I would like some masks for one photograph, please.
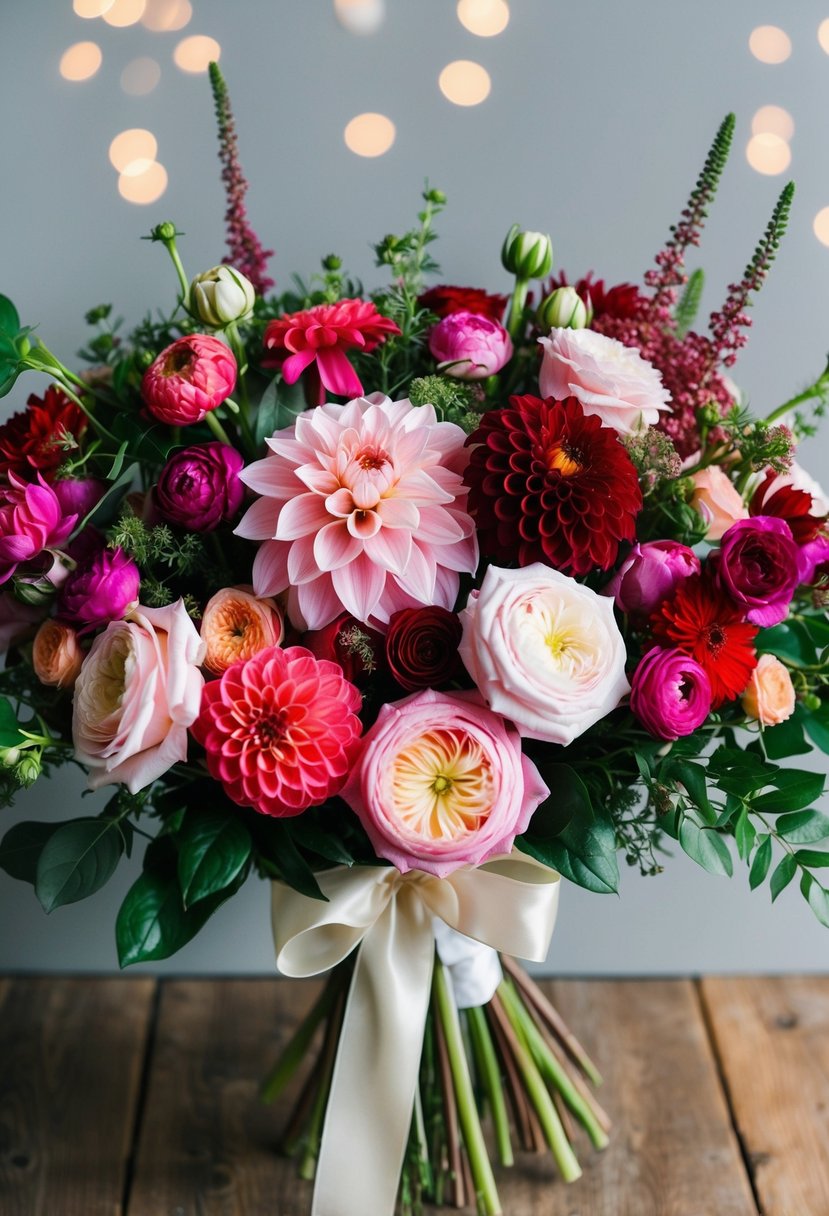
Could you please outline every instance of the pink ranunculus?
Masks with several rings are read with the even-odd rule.
[[[812,584],[821,573],[825,575],[829,562],[829,536],[821,533],[814,539],[800,546],[798,564],[798,581],[803,584]]]
[[[7,488],[0,490],[0,584],[6,582],[17,570],[18,566],[39,556],[44,550],[62,545],[71,533],[77,518],[76,514],[64,515],[54,490],[38,474],[38,483],[25,482],[9,471]]]
[[[670,597],[678,581],[700,571],[700,560],[689,547],[671,540],[660,540],[635,545],[620,568],[603,590],[603,594],[614,597],[617,607],[625,614],[646,615],[653,611],[663,600]]]
[[[691,504],[699,513],[707,525],[706,539],[712,541],[721,539],[725,532],[736,522],[748,518],[749,514],[748,509],[741,496],[725,472],[719,466],[714,465],[691,474],[691,480],[695,487],[691,499]]]
[[[67,514],[75,514],[79,520],[83,520],[94,508],[106,492],[108,488],[107,483],[97,478],[70,479],[57,480],[51,484],[63,511]]]
[[[494,855],[511,851],[516,836],[527,830],[532,813],[550,793],[533,763],[522,752],[518,731],[482,703],[477,693],[444,693],[426,689],[398,702],[384,704],[374,725],[365,736],[353,771],[341,795],[357,813],[377,854],[393,863],[403,873],[416,868],[443,877],[462,866],[478,865]]]
[[[81,562],[67,578],[60,589],[58,600],[58,616],[77,625],[96,627],[112,621],[122,620],[139,599],[140,575],[137,565],[121,548],[109,549],[103,548],[85,561]]]
[[[549,336],[538,339],[544,351],[539,381],[542,397],[562,400],[572,395],[578,399],[585,413],[597,415],[604,424],[623,434],[634,433],[659,422],[661,411],[670,411],[670,395],[663,385],[661,373],[636,350],[591,329],[555,328]]]
[[[659,739],[672,740],[692,734],[705,720],[711,708],[712,692],[708,675],[697,661],[678,649],[664,649],[657,646],[646,653],[635,670],[631,686],[630,709],[650,733]]]
[[[244,458],[235,448],[220,442],[208,442],[176,451],[168,459],[160,474],[153,495],[153,506],[163,521],[193,532],[208,532],[233,519],[238,514],[245,493],[239,475],[244,465]]]
[[[90,770],[89,785],[92,790],[108,784],[125,784],[132,794],[145,787],[187,757],[188,729],[199,713],[204,678],[198,668],[204,657],[204,646],[181,600],[162,608],[139,607],[128,621],[112,622],[95,640],[75,684],[72,730],[77,759]]]
[[[709,557],[709,564],[714,566],[719,585],[735,603],[745,608],[746,619],[753,624],[766,627],[780,623],[787,615],[794,592],[801,579],[801,560],[799,548],[793,539],[791,529],[785,521],[771,516],[756,516],[736,522],[723,536],[719,552]]]
[[[144,374],[141,387],[142,397],[150,413],[161,422],[174,427],[191,425],[200,422],[231,395],[236,384],[237,368],[235,358],[227,345],[216,337],[202,334],[193,334],[180,338],[162,351]]]
[[[460,311],[443,318],[432,330],[429,336],[429,349],[444,374],[464,380],[480,380],[499,372],[513,356],[513,346],[510,336],[504,327],[488,317],[467,311]]]
[[[459,589],[459,573],[474,573],[479,558],[474,524],[466,509],[467,491],[461,478],[468,459],[465,433],[455,424],[439,422],[432,405],[414,406],[407,400],[392,401],[378,393],[343,406],[329,403],[299,415],[294,425],[276,433],[268,442],[272,454],[246,468],[240,477],[260,498],[248,509],[235,533],[262,542],[252,567],[255,594],[267,597],[289,591],[288,614],[296,628],[318,630],[346,611],[363,623],[384,626],[393,612],[407,607],[437,604],[452,609]]]

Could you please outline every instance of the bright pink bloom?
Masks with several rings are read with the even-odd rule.
[[[444,374],[464,380],[480,380],[499,372],[513,356],[513,345],[508,331],[496,321],[469,311],[458,311],[444,318],[432,329],[429,338],[429,349]]]
[[[248,510],[236,530],[239,535],[262,542],[252,568],[255,594],[268,597],[289,590],[288,613],[297,628],[320,629],[345,611],[364,623],[387,624],[391,613],[406,607],[435,604],[452,609],[459,588],[459,573],[474,573],[478,556],[474,525],[467,511],[462,474],[468,459],[465,433],[455,424],[438,422],[432,405],[417,407],[376,394],[344,405],[327,404],[300,415],[294,425],[268,439],[272,454],[246,468],[241,478],[261,498]]]
[[[669,598],[679,580],[700,572],[700,560],[687,546],[671,540],[660,540],[635,545],[622,565],[604,589],[603,594],[614,596],[618,609],[627,614],[650,614],[665,599]]]
[[[354,349],[369,353],[388,336],[400,333],[399,326],[379,313],[372,302],[358,299],[343,299],[334,304],[323,304],[275,319],[267,325],[264,341],[266,348],[275,351],[281,362],[282,375],[286,383],[293,384],[306,369],[315,364],[321,387],[338,396],[353,397],[362,395],[364,388],[344,352]],[[326,398],[321,390],[317,398],[320,405]]]
[[[149,412],[158,420],[171,426],[184,426],[198,423],[232,394],[236,383],[237,371],[236,361],[228,346],[216,337],[200,334],[194,334],[180,338],[162,351],[145,373],[142,380],[141,393]]]
[[[105,549],[96,553],[91,559],[82,563],[67,577],[60,590],[58,601],[58,616],[77,625],[96,626],[123,619],[139,599],[140,575],[137,565],[121,548]]]
[[[533,812],[550,792],[533,763],[522,754],[519,734],[504,718],[485,707],[477,692],[448,694],[427,689],[396,703],[384,704],[374,725],[364,738],[357,763],[342,795],[359,817],[378,855],[392,862],[403,873],[415,868],[443,877],[464,865],[479,865],[493,855],[510,852],[516,836],[526,830]]]
[[[746,619],[752,624],[767,627],[780,623],[786,618],[797,584],[802,581],[803,559],[788,524],[777,517],[759,515],[736,523],[722,537],[720,550],[709,558],[708,565],[715,569],[719,585],[734,602],[744,608]]]
[[[77,515],[63,515],[59,501],[52,488],[38,474],[38,482],[25,482],[9,471],[9,486],[0,491],[0,585],[13,575],[20,564],[31,560],[41,554],[45,549],[59,546],[67,540],[77,520]]]
[[[106,482],[96,478],[88,478],[78,479],[71,478],[55,481],[52,485],[63,512],[76,514],[78,519],[82,520],[91,512],[109,488]]]
[[[707,673],[695,659],[677,649],[663,649],[657,646],[650,650],[640,662],[634,673],[631,686],[630,708],[649,733],[659,739],[672,740],[692,734],[705,720],[712,707],[712,689]]]
[[[362,727],[357,714],[361,704],[360,694],[335,663],[318,660],[304,647],[270,647],[250,659],[232,665],[220,679],[205,685],[200,715],[191,728],[194,736],[206,749],[208,769],[235,803],[275,817],[291,817],[339,792],[348,776]]]

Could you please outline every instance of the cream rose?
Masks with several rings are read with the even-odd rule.
[[[488,568],[479,592],[473,592],[466,608],[460,615],[464,631],[459,654],[487,704],[514,724],[522,736],[567,745],[613,710],[630,690],[625,674],[626,650],[613,614],[613,602],[539,562],[519,569]]]
[[[97,637],[82,667],[75,686],[72,728],[77,759],[90,769],[89,785],[92,790],[103,785],[124,783],[132,794],[145,787],[187,756],[188,729],[199,713],[204,679],[198,668],[204,657],[204,646],[181,600],[172,605],[157,609],[138,607],[129,620],[113,622]]]
[[[670,410],[670,395],[663,385],[660,372],[636,351],[616,340],[589,329],[553,328],[549,336],[538,339],[544,351],[539,381],[542,396],[560,400],[572,395],[577,398],[586,414],[598,415],[603,424],[623,434],[634,433],[658,422],[661,411]]]
[[[749,512],[741,496],[727,475],[718,466],[712,466],[692,474],[691,479],[695,487],[691,499],[691,504],[702,517],[707,526],[706,540],[720,540],[733,524],[749,517]]]
[[[757,720],[763,725],[769,727],[777,725],[785,721],[795,712],[795,694],[791,678],[787,669],[779,659],[769,654],[762,654],[759,659],[748,686],[742,696],[743,709],[748,716]]]

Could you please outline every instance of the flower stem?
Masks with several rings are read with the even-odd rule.
[[[514,1163],[509,1127],[509,1122],[502,1083],[496,1054],[483,1009],[478,1006],[467,1009],[466,1014],[470,1037],[481,1077],[488,1097],[501,1165],[510,1166]]]
[[[508,332],[514,341],[518,341],[521,337],[523,322],[523,317],[529,285],[529,279],[517,278],[510,304],[507,325]]]
[[[765,419],[766,423],[772,423],[794,409],[816,398],[824,399],[829,389],[829,370],[825,370],[817,380],[807,388],[770,412]]]
[[[338,987],[332,979],[328,981],[308,1014],[300,1024],[282,1052],[279,1058],[261,1084],[260,1095],[262,1102],[272,1103],[285,1087],[306,1055],[316,1030],[319,1025],[329,1013],[334,1003]]]
[[[210,411],[205,416],[205,422],[219,441],[227,446],[234,447],[225,429],[216,417],[214,412]]]
[[[305,1150],[298,1171],[301,1178],[311,1181],[315,1175],[325,1113],[327,1107],[345,1003],[345,993],[342,989],[336,995],[335,1006],[328,1021],[320,1059],[320,1083],[314,1101],[307,1133]]]

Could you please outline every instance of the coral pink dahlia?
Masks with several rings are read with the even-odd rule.
[[[430,605],[453,608],[461,573],[475,572],[478,554],[474,526],[466,508],[467,493],[461,480],[468,458],[463,430],[453,424],[439,422],[431,405],[416,406],[376,394],[341,406],[329,403],[298,416],[294,426],[278,432],[267,441],[273,453],[245,469],[241,479],[262,498],[249,509],[236,530],[239,535],[262,542],[252,568],[256,595],[271,596],[289,590],[288,613],[296,627],[319,630],[345,611],[364,623],[386,625],[392,612],[408,607]]]
[[[232,394],[236,383],[237,373],[236,361],[228,346],[219,339],[210,335],[192,334],[179,339],[163,350],[143,375],[141,389],[142,396],[149,412],[161,422],[174,427],[197,424]]]
[[[317,659],[302,646],[284,650],[274,646],[230,667],[220,679],[205,685],[199,716],[190,728],[196,740],[206,748],[209,773],[221,782],[232,801],[273,817],[291,817],[337,793],[346,781],[357,747],[361,726],[357,713],[362,698],[335,663]]]

